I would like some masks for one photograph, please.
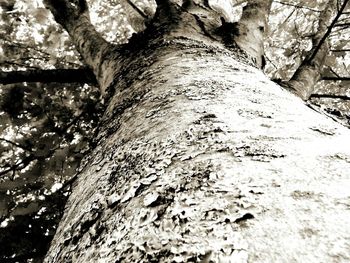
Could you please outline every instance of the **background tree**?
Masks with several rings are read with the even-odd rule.
[[[99,144],[100,136],[96,138],[96,125],[105,107],[99,99],[98,89],[82,83],[87,83],[104,87],[112,80],[100,76],[104,74],[95,63],[102,54],[84,56],[84,52],[90,54],[89,47],[83,48],[87,35],[78,37],[74,40],[85,61],[75,52],[75,48],[59,26],[52,21],[47,10],[39,3],[16,1],[2,2],[2,30],[1,63],[3,71],[0,75],[0,82],[7,85],[1,89],[2,168],[1,199],[2,226],[4,254],[2,260],[17,261],[33,258],[41,258],[55,229],[54,224],[59,221],[65,199],[75,178],[75,169],[83,156]],[[348,12],[346,8],[347,1],[274,2],[270,16],[270,31],[266,30],[265,20],[270,7],[256,6],[260,1],[223,2],[209,1],[203,4],[186,1],[182,4],[198,21],[202,21],[206,33],[220,39],[224,44],[231,45],[234,41],[249,55],[249,59],[259,67],[263,65],[265,48],[267,64],[265,72],[275,79],[283,79],[282,84],[306,100],[311,95],[313,103],[320,104],[330,112],[338,116],[337,120],[347,123],[349,107],[346,87],[349,73],[348,54]],[[156,7],[155,3],[136,1],[91,3],[90,17],[108,40],[116,44],[125,43],[134,30],[144,30],[149,23],[163,23],[164,17],[157,21],[152,19]],[[60,21],[59,12],[55,18],[70,32],[80,20]],[[246,39],[242,32],[256,28],[256,23],[261,23],[259,30],[253,35],[248,33]],[[97,47],[110,49],[110,44],[99,38]],[[167,12],[168,22],[173,24],[174,14]],[[17,242],[18,235],[12,233],[25,233],[21,243]],[[95,40],[95,32],[89,26],[88,34]],[[306,67],[308,77],[298,77]],[[313,93],[316,82],[323,79],[317,88],[317,93]],[[150,37],[144,34],[139,41],[145,41]],[[43,242],[32,242],[33,237],[40,238]],[[243,220],[253,216],[248,213],[242,216]],[[133,75],[132,71],[121,74],[129,74],[129,82]],[[57,82],[74,82],[74,84],[57,84]],[[112,206],[117,203],[112,195]],[[262,14],[256,22],[256,13]],[[214,21],[205,20],[205,14]],[[116,108],[116,113],[122,113],[122,109]],[[119,61],[116,56],[110,61]],[[80,8],[81,0],[75,5]],[[254,42],[258,47],[248,45]],[[302,83],[302,89],[295,83]],[[91,68],[85,68],[86,62]],[[197,171],[200,175],[206,171]],[[120,69],[117,64],[113,69]],[[102,123],[102,130],[107,131]],[[53,11],[58,7],[52,6]]]

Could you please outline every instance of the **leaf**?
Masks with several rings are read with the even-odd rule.
[[[338,52],[334,52],[333,55],[336,57],[345,57],[346,55],[346,51],[336,51]]]
[[[45,24],[49,18],[49,11],[45,8],[39,8],[35,9],[32,15],[34,16],[38,23],[43,24]]]
[[[337,61],[336,57],[331,55],[327,55],[325,62],[325,65],[331,67],[335,67],[337,65]]]
[[[334,45],[334,49],[338,50],[342,49],[348,44],[348,40],[341,40]]]
[[[290,57],[291,56],[295,53],[293,49],[291,48],[286,48],[284,52],[284,54],[286,57]]]
[[[35,202],[32,202],[28,204],[21,204],[19,205],[11,212],[11,216],[25,215],[32,214],[36,212],[40,209],[39,204]]]

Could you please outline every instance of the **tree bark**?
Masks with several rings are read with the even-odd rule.
[[[44,262],[306,262],[338,262],[350,260],[348,217],[350,218],[349,202],[350,160],[349,130],[305,106],[302,101],[272,82],[258,69],[248,64],[242,53],[208,37],[196,20],[188,13],[163,6],[164,10],[156,10],[159,16],[175,23],[165,29],[159,21],[139,38],[134,37],[126,47],[118,53],[120,66],[109,67],[115,73],[113,83],[115,92],[101,122],[96,149],[84,160],[75,186],[67,204],[65,213]]]

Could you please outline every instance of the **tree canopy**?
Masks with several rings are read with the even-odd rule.
[[[0,261],[13,262],[43,257],[62,214],[65,202],[76,176],[80,161],[95,145],[94,136],[99,129],[98,122],[105,106],[100,94],[95,78],[77,51],[65,30],[54,19],[52,15],[41,0],[5,0],[0,3],[0,185],[0,245],[3,249],[0,257]],[[307,104],[349,127],[350,123],[350,7],[347,0],[330,1],[326,0],[280,0],[272,3],[264,45],[265,55],[261,62],[264,72],[272,79],[288,88],[288,82],[296,78],[296,72],[306,65],[315,64],[318,55],[323,52],[322,62],[316,71],[321,76],[307,96]],[[144,30],[154,14],[156,7],[155,1],[143,0],[88,0],[91,21],[106,40],[112,43],[127,43],[134,33]],[[220,12],[223,20],[228,23],[235,23],[241,18],[244,7],[249,1],[231,0],[204,1]]]

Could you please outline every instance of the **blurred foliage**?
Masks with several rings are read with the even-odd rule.
[[[99,118],[103,111],[103,106],[99,102],[98,88],[77,83],[73,84],[64,84],[21,83],[1,86],[0,93],[0,262],[40,262],[46,251],[49,242],[62,215],[65,202],[70,190],[70,183],[74,180],[77,166],[84,155],[89,151]],[[82,65],[79,54],[75,50],[65,31],[54,22],[51,15],[44,7],[41,0],[1,0],[0,5],[0,68],[7,71],[14,70],[35,69],[76,68]],[[326,0],[283,0],[274,1],[270,21],[270,31],[266,41],[266,51],[267,65],[264,72],[274,79],[288,79],[298,66],[311,46],[311,38],[315,31],[320,11],[325,6]],[[115,43],[125,43],[132,34],[145,28],[145,19],[131,6],[124,0],[89,0],[92,21],[100,33],[108,40]],[[323,74],[330,77],[343,76],[350,77],[350,51],[350,26],[338,25],[331,35],[332,51],[329,55]],[[313,98],[313,102],[332,114],[342,118],[350,118],[350,100],[327,98]],[[323,94],[341,95],[350,97],[349,82],[339,82],[321,81],[316,92]],[[132,0],[146,17],[151,17],[155,10],[155,2],[148,0]],[[243,1],[233,0],[232,14],[240,13]],[[338,24],[350,24],[350,8]]]
[[[0,193],[2,197],[0,203],[0,218],[4,227],[0,228],[0,236],[8,236],[9,229],[23,228],[23,222],[33,222],[31,230],[35,236],[41,235],[44,239],[38,238],[36,239],[46,245],[48,237],[55,233],[53,229],[61,216],[60,212],[62,209],[69,192],[69,185],[65,186],[74,175],[80,160],[89,149],[89,141],[96,128],[101,110],[98,101],[98,91],[96,87],[85,86],[77,88],[77,84],[67,85],[58,87],[54,84],[31,83],[26,85],[22,84],[7,85],[1,90],[0,101],[1,114],[0,119],[1,136],[0,141]],[[24,254],[33,252],[24,245],[20,251]],[[0,239],[1,248],[9,246],[6,239]],[[8,256],[19,252],[8,250],[0,250]],[[16,235],[17,239],[21,236],[27,241],[32,242],[31,235],[26,236]],[[51,227],[47,228],[37,228],[43,224]],[[10,231],[14,234],[19,231]],[[46,250],[41,249],[41,254]],[[53,222],[49,223],[51,217]]]
[[[325,6],[328,0],[307,0],[303,1],[297,0],[278,0],[273,2],[269,22],[270,30],[267,38],[265,42],[265,49],[267,64],[265,68],[265,73],[273,79],[278,79],[287,80],[291,77],[302,61],[312,46],[312,37],[316,32],[320,12]],[[349,4],[344,14],[340,17],[329,38],[331,51],[327,56],[325,65],[321,74],[324,77],[350,77],[350,10]],[[320,81],[315,91],[316,94],[331,95],[330,98],[325,97],[317,98],[311,97],[310,102],[321,107],[321,109],[327,112],[338,112],[337,116],[343,124],[350,127],[350,81]],[[338,1],[338,7],[340,6],[343,1]],[[340,96],[344,99],[334,97]]]
[[[1,86],[0,93],[0,245],[0,262],[41,262],[63,212],[64,205],[70,190],[70,183],[73,179],[80,161],[89,149],[91,140],[97,126],[97,123],[103,108],[99,101],[99,88],[77,83],[67,84],[18,83]],[[79,57],[67,35],[52,19],[50,14],[39,1],[23,1],[8,0],[0,2],[0,66],[2,71],[33,69],[77,68],[82,65]]]

